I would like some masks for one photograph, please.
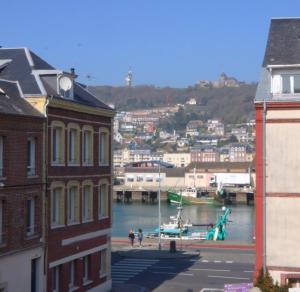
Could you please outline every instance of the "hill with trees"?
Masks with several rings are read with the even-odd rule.
[[[223,87],[219,88],[211,87],[201,87],[196,85],[185,88],[158,87],[145,85],[146,86],[123,87],[101,86],[90,86],[89,90],[101,100],[109,104],[114,104],[117,110],[132,111],[132,110],[175,105],[176,104],[185,104],[191,98],[197,99],[197,105],[186,105],[184,112],[180,113],[182,119],[186,120],[195,119],[199,119],[206,120],[212,118],[219,119],[226,123],[238,123],[243,122],[254,117],[254,101],[257,84],[252,84],[240,84],[239,87]]]

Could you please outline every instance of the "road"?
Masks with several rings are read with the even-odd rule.
[[[133,284],[142,286],[151,291],[177,292],[181,291],[190,292],[209,291],[208,289],[218,289],[210,291],[222,291],[225,283],[239,283],[252,282],[254,264],[254,251],[249,250],[207,249],[200,251],[200,257],[192,259],[138,259],[122,257],[115,252],[112,255],[112,275],[113,285]]]

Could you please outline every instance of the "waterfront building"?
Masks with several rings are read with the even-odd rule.
[[[246,161],[247,156],[246,154],[249,147],[248,145],[238,143],[234,143],[229,146],[229,161],[234,162],[241,162]]]
[[[209,146],[194,146],[196,147],[191,147],[190,154],[191,152],[191,162],[215,162],[219,161],[219,153],[217,149],[217,148]]]
[[[38,163],[44,162],[43,171],[38,173],[37,180],[43,175],[46,183],[46,198],[43,221],[45,241],[44,249],[45,257],[45,263],[43,268],[45,275],[44,289],[48,291],[66,291],[73,290],[108,291],[111,287],[110,258],[111,202],[112,157],[111,144],[114,111],[91,94],[80,84],[75,81],[77,77],[73,68],[70,72],[64,72],[53,67],[44,60],[26,48],[14,49],[0,48],[0,59],[9,61],[8,65],[0,71],[0,78],[16,80],[20,84],[25,100],[29,102],[45,117],[44,141],[35,145],[42,148],[44,160],[37,156]],[[30,271],[34,271],[42,263],[32,262]],[[14,170],[24,169],[21,164],[14,166]],[[38,235],[36,240],[43,242]],[[26,155],[17,157],[22,160]],[[37,140],[28,140],[28,144]],[[20,216],[14,219],[15,223]],[[39,208],[38,213],[44,208]],[[20,111],[17,105],[16,110]]]
[[[199,131],[200,127],[203,126],[203,122],[200,120],[193,120],[189,121],[186,127],[186,137],[195,137],[199,136],[200,132]]]
[[[262,266],[268,270],[275,281],[282,285],[289,284],[293,287],[300,287],[300,251],[299,247],[300,237],[300,207],[299,170],[300,158],[299,154],[300,144],[300,104],[299,100],[300,88],[300,51],[299,42],[300,18],[279,19],[272,19],[259,83],[255,99],[256,119],[256,168],[257,176],[256,199],[256,261],[255,265],[256,275]]]
[[[191,154],[189,153],[184,153],[178,152],[176,153],[164,153],[163,156],[163,161],[170,163],[176,166],[177,167],[185,167],[190,164],[191,160]]]
[[[13,66],[13,60],[0,51],[0,62],[2,69],[0,76],[0,199],[0,291],[43,291],[43,277],[44,255],[45,237],[43,227],[45,188],[43,177],[43,139],[44,117],[26,101],[19,83],[13,80],[4,80],[3,74],[9,72],[7,66]],[[5,79],[11,79],[6,74]]]
[[[249,135],[246,128],[242,127],[238,128],[233,128],[231,131],[231,135],[233,135],[237,138],[238,142],[243,143],[247,143],[249,140]]]

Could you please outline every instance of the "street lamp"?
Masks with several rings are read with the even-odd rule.
[[[158,244],[158,249],[161,250],[161,176],[160,174],[161,170],[160,163],[160,159],[158,163],[159,164],[158,167],[159,177],[158,175],[159,180],[158,191],[158,235],[159,239]]]

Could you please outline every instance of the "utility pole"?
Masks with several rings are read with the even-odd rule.
[[[159,174],[158,179],[159,177],[158,194],[158,231],[159,229],[158,234],[159,239],[158,244],[158,249],[161,250],[161,172],[160,159],[159,161],[158,170]]]

